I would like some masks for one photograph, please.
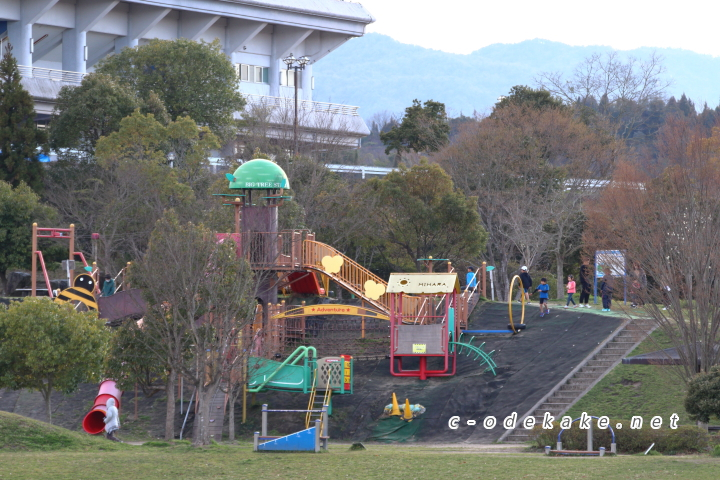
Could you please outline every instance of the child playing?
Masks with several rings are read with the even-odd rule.
[[[549,314],[550,312],[548,304],[550,286],[547,283],[547,278],[541,278],[541,282],[538,286],[533,293],[540,291],[539,297],[540,309],[541,312],[540,317],[542,317],[546,314]]]
[[[571,301],[574,307],[577,307],[573,299],[573,296],[576,292],[576,283],[573,275],[568,275],[568,282],[566,288],[568,296],[566,306],[563,308],[568,308]]]
[[[602,280],[599,288],[601,292],[602,300],[602,311],[607,312],[611,311],[611,306],[613,290],[612,283],[612,278],[606,273]]]

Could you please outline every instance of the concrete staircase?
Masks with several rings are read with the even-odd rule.
[[[651,319],[643,318],[634,318],[624,323],[618,328],[559,383],[553,387],[547,395],[527,412],[518,418],[519,428],[506,431],[497,441],[514,442],[526,442],[530,440],[528,431],[521,427],[524,417],[535,416],[536,425],[541,425],[544,416],[547,411],[558,421],[562,415],[594,386],[655,329],[656,325]],[[587,412],[592,415],[595,413]]]

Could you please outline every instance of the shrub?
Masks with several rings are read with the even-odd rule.
[[[711,456],[716,457],[720,457],[720,445],[715,445],[713,449],[711,451]]]
[[[656,430],[651,429],[648,423],[644,424],[642,429],[630,429],[628,420],[611,420],[610,424],[615,432],[618,453],[637,453],[644,452],[651,444],[655,443],[653,449],[666,454],[701,452],[707,451],[709,443],[709,435],[703,430],[694,426],[680,426],[674,430],[666,427]],[[587,431],[579,429],[576,421],[572,428],[564,430],[561,438],[564,450],[585,450],[587,446]],[[540,425],[536,425],[530,436],[537,448],[542,448],[547,445],[555,448],[558,434],[560,430],[559,424],[555,422],[552,430],[544,430]],[[611,441],[611,434],[609,429],[599,430],[593,421],[593,448],[605,447],[609,452]],[[613,427],[618,423],[623,423],[625,428],[619,430]]]

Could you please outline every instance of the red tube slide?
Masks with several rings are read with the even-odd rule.
[[[103,432],[105,426],[104,419],[106,415],[106,403],[108,399],[113,398],[119,411],[121,405],[120,400],[123,393],[116,386],[115,381],[111,380],[104,380],[100,385],[99,392],[95,399],[94,405],[90,412],[84,417],[82,424],[84,431],[92,435],[99,434]]]

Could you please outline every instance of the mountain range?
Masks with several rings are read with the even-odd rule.
[[[362,37],[352,39],[313,66],[316,88],[313,94],[315,100],[361,106],[360,115],[367,120],[379,113],[402,114],[415,98],[424,101],[430,99],[445,103],[449,116],[456,116],[488,113],[500,95],[506,95],[513,85],[536,86],[535,78],[542,72],[561,72],[567,76],[586,58],[595,53],[603,53],[613,51],[609,46],[572,46],[540,39],[530,40],[515,44],[493,44],[466,55],[450,53],[401,43],[386,35],[371,33]],[[642,60],[649,57],[654,50],[664,58],[665,75],[672,82],[666,96],[680,97],[684,92],[700,109],[705,101],[712,109],[720,102],[720,57],[700,54],[686,50],[645,47],[620,53]]]

